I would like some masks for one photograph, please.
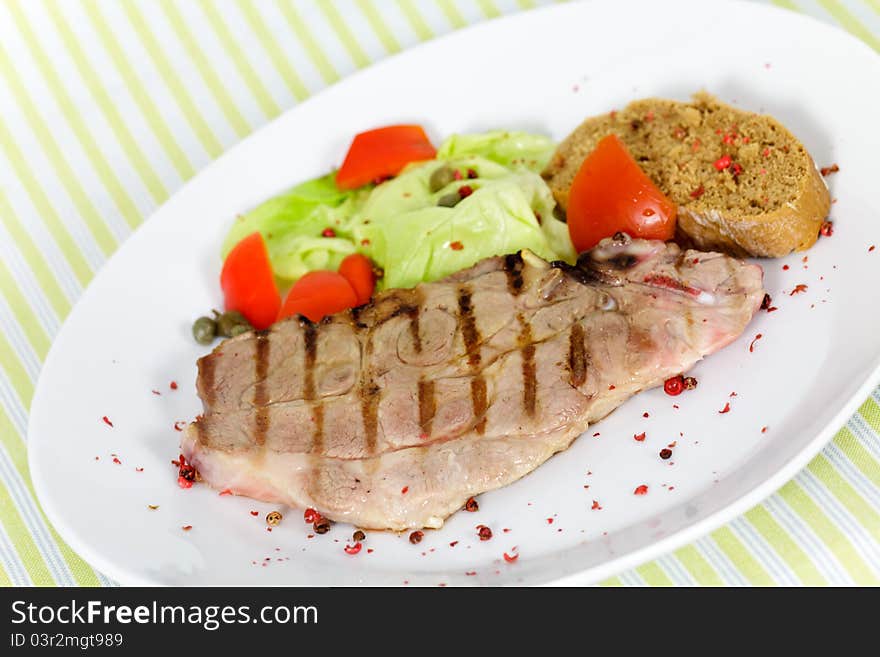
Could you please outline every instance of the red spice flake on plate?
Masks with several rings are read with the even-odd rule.
[[[591,510],[601,510],[602,506],[596,500],[592,500]]]
[[[835,163],[830,166],[820,168],[820,173],[824,178],[831,174],[835,173],[839,171],[839,166]]]
[[[479,505],[474,497],[469,497],[464,506],[464,509],[469,512],[475,512],[479,510]]]
[[[450,242],[449,246],[452,250],[459,251],[463,249],[464,248],[463,244],[459,241],[455,241],[451,243]]]
[[[593,435],[593,437],[598,437],[600,436],[600,432],[595,432]]]
[[[251,510],[249,514],[255,517],[259,515],[259,512],[255,510]]]
[[[681,375],[677,375],[668,379],[664,383],[664,391],[671,396],[677,396],[683,391],[684,387],[683,377]]]
[[[172,390],[176,390],[178,389],[178,385],[177,382],[172,380],[169,385],[170,389]]]
[[[136,466],[135,471],[139,473],[144,471],[144,468],[142,467],[137,467]]]
[[[554,520],[555,519],[551,517],[549,517],[545,519],[548,524],[553,524]]]
[[[788,264],[784,264],[782,267],[782,270],[785,271],[789,270],[790,268]]]
[[[768,427],[767,426],[763,426],[765,427],[762,427],[761,432],[763,434],[767,432]]]
[[[229,488],[221,490],[218,494],[220,496],[225,496],[232,495],[232,491]]]
[[[405,494],[407,493],[409,489],[408,486],[404,486],[401,490],[401,494]]]
[[[311,524],[315,522],[321,518],[321,516],[315,509],[311,508],[307,508],[304,512],[304,520],[307,524]]]
[[[182,526],[182,530],[185,531],[189,531],[192,529],[192,525],[184,525],[186,526]]]
[[[672,452],[670,448],[665,448],[661,450],[660,450],[659,454],[660,458],[664,460],[668,460],[672,456]]]
[[[151,391],[153,395],[161,396],[161,392],[157,390],[153,389]]]
[[[478,536],[481,541],[486,541],[491,539],[493,535],[492,530],[488,526],[484,525],[479,525],[476,527]]]
[[[187,423],[185,422],[187,421],[176,421],[174,424],[174,429],[177,431],[182,431],[185,427]]]
[[[111,427],[115,426],[113,424],[108,417],[109,416],[103,416],[102,419],[103,422],[107,425]]]
[[[646,495],[648,491],[648,486],[646,485],[640,485],[634,490],[633,494],[636,495]]]
[[[121,465],[122,463],[118,457],[114,455],[112,460],[114,464]]]
[[[731,411],[729,402],[727,402],[722,410],[719,411],[719,414],[725,414]]]
[[[156,505],[148,504],[147,507],[149,510],[154,511],[159,509],[159,505]]]
[[[772,303],[772,297],[766,292],[761,303],[760,309],[765,310],[769,309]]]
[[[871,245],[868,249],[868,252],[873,252],[875,249],[875,245]]]
[[[793,296],[797,294],[805,292],[808,288],[809,287],[805,284],[799,284],[795,286],[795,287],[789,294],[789,296]]]
[[[460,541],[456,540],[449,543],[450,548],[451,547],[455,547],[459,542]]]
[[[751,353],[755,351],[754,350],[755,343],[763,337],[761,333],[757,333],[755,337],[750,344],[749,349],[750,354]]]
[[[412,544],[417,544],[421,542],[424,536],[424,532],[420,530],[417,530],[412,532],[409,536],[409,542]]]
[[[352,545],[346,545],[344,548],[345,553],[351,555],[355,555],[359,553],[362,549],[362,545],[360,542],[356,542]]]
[[[646,436],[646,432],[643,432],[639,434],[635,434],[633,437],[635,441],[642,442],[645,440]]]

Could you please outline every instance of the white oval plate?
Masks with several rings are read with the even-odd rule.
[[[34,397],[29,433],[31,473],[44,509],[65,540],[96,568],[125,584],[517,584],[593,582],[695,539],[756,504],[801,469],[864,399],[880,374],[877,292],[880,253],[867,250],[880,239],[875,171],[880,138],[875,127],[880,98],[880,60],[865,44],[804,16],[749,3],[614,3],[567,4],[477,26],[409,51],[353,76],[292,110],[221,157],[166,203],[110,260],[81,298],[53,345]],[[270,534],[263,518],[273,506],[219,494],[203,485],[181,491],[170,461],[178,454],[175,421],[190,420],[201,410],[194,389],[196,358],[205,353],[188,334],[192,319],[219,304],[219,244],[235,214],[301,180],[324,172],[340,161],[353,133],[392,122],[422,122],[437,141],[453,132],[502,127],[543,131],[561,139],[584,118],[651,94],[682,99],[702,87],[741,107],[773,113],[804,141],[820,166],[838,162],[841,171],[830,179],[836,232],[806,253],[763,263],[777,313],[760,312],[741,339],[694,369],[700,387],[673,399],[658,390],[640,394],[534,473],[509,487],[481,496],[478,513],[459,513],[415,547],[403,535],[372,533],[356,557],[342,552],[352,528],[338,524],[328,535],[310,537],[300,509],[281,509],[286,517]],[[478,541],[476,524],[491,526],[494,539]],[[674,441],[674,458],[663,462],[657,452]],[[808,285],[806,293],[789,296],[795,284]],[[501,557],[516,550],[515,564]],[[643,483],[649,494],[632,494]]]

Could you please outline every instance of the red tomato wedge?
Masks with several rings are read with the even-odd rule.
[[[343,163],[336,176],[336,184],[341,189],[353,189],[374,181],[398,174],[404,166],[412,162],[433,159],[436,155],[436,150],[428,139],[422,127],[415,125],[393,125],[360,133],[354,138]]]
[[[675,231],[676,205],[666,197],[643,171],[618,137],[612,134],[601,139],[594,150],[583,162],[571,186],[567,211],[567,221],[572,241],[578,253],[592,248],[603,238],[612,236],[619,231],[634,237],[663,240],[671,240]]]
[[[234,310],[241,312],[255,329],[261,330],[269,327],[276,319],[281,302],[279,293],[274,278],[267,249],[261,234],[257,231],[241,240],[228,254],[222,268],[220,281],[224,296],[225,309],[229,311]]]
[[[323,317],[354,307],[358,305],[356,293],[347,280],[339,273],[329,271],[320,270],[309,272],[299,278],[287,294],[278,316],[278,320],[301,314],[313,322],[320,321]]]
[[[368,302],[372,296],[375,285],[375,277],[371,260],[364,255],[355,253],[344,258],[339,268],[339,272],[349,283],[356,293],[358,305],[362,305]]]

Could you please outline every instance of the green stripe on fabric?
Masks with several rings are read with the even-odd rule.
[[[402,12],[413,29],[419,39],[423,41],[428,40],[434,37],[434,33],[425,21],[423,17],[411,0],[399,0],[399,5]]]
[[[395,53],[400,51],[400,46],[396,39],[386,25],[380,13],[376,9],[370,1],[366,0],[357,0],[358,6],[366,17],[368,22],[385,50],[390,53]]]
[[[318,2],[318,7],[324,14],[330,25],[358,68],[364,67],[370,64],[370,60],[363,50],[334,5],[329,2]]]
[[[880,464],[866,448],[861,444],[856,436],[845,426],[835,437],[835,443],[860,472],[872,482],[874,486],[880,487]]]
[[[180,42],[199,72],[209,91],[217,103],[226,119],[239,137],[244,137],[251,133],[252,129],[241,113],[213,67],[203,52],[174,3],[167,0],[161,0],[160,4],[168,21]]]
[[[467,24],[451,0],[437,0],[437,3],[445,16],[452,26],[457,29],[463,27]]]
[[[293,3],[276,0],[276,4],[290,27],[302,45],[306,52],[326,83],[331,84],[339,80],[339,75],[318,43],[313,37],[311,31],[297,12]]]
[[[17,69],[8,57],[4,48],[0,45],[0,71],[7,81],[28,125],[40,144],[43,151],[56,173],[60,182],[64,187],[76,207],[79,214],[103,253],[109,255],[117,248],[115,239],[82,188],[77,182],[78,178],[74,173],[57,142],[28,94],[19,76]]]
[[[25,334],[31,346],[41,362],[48,352],[50,341],[48,336],[32,309],[19,289],[18,285],[3,261],[0,259],[0,293],[5,299],[10,308],[15,319]]]
[[[17,432],[5,412],[0,405],[0,440],[9,455],[13,465],[24,482],[32,498],[36,500],[36,496],[30,476],[26,453],[25,443],[18,437]],[[44,512],[40,509],[41,516],[49,529],[50,535],[78,585],[83,586],[98,586],[100,583],[95,573],[87,563],[72,550],[61,538],[46,518]],[[33,580],[36,585],[52,585],[50,578],[44,581]],[[40,555],[40,560],[44,562]]]
[[[636,571],[649,586],[673,586],[672,581],[660,566],[656,562],[651,562],[636,568]]]
[[[599,583],[599,586],[604,587],[622,587],[623,584],[619,577],[615,576],[607,579]]]
[[[535,7],[533,0],[517,0],[518,6],[522,9],[531,9]]]
[[[225,22],[218,12],[216,4],[208,0],[201,0],[202,9],[224,50],[231,60],[263,112],[268,118],[272,118],[280,114],[280,109],[246,58],[237,41],[230,32]]]
[[[311,94],[289,61],[287,56],[278,44],[275,38],[267,27],[260,14],[253,4],[244,0],[239,0],[238,4],[242,13],[272,62],[275,68],[284,81],[293,96],[299,101],[303,100]]]
[[[210,157],[215,158],[223,151],[222,146],[203,118],[201,113],[165,55],[163,50],[152,33],[148,28],[146,21],[133,2],[123,2],[119,4],[125,12],[130,24],[137,34],[141,44],[180,108],[191,128]]]
[[[483,14],[488,18],[495,18],[501,15],[501,13],[491,0],[477,0],[477,4],[478,4]]]
[[[876,13],[880,14],[880,0],[866,0],[866,1]]]
[[[186,181],[194,175],[194,170],[188,158],[176,141],[158,109],[147,92],[148,87],[139,80],[129,60],[112,31],[108,26],[94,1],[88,0],[82,4],[93,28],[109,56],[107,59],[114,65],[128,91],[154,135],[180,177]]]
[[[870,395],[863,404],[858,408],[858,413],[875,432],[880,433],[880,406]]]
[[[0,520],[7,534],[18,557],[28,574],[33,584],[37,586],[58,586],[51,574],[44,558],[37,547],[33,538],[27,528],[22,517],[9,492],[5,481],[0,480],[0,507],[3,511],[0,515]]]
[[[0,143],[18,178],[36,209],[38,215],[52,236],[55,242],[80,284],[85,286],[92,276],[92,271],[66,227],[61,220],[23,156],[20,150],[13,140],[7,127],[0,116]]]
[[[694,545],[689,545],[676,551],[674,555],[694,579],[698,585],[707,586],[719,587],[725,584],[717,572],[705,559]]]
[[[880,514],[841,475],[830,461],[820,454],[806,467],[840,502],[855,519],[861,527],[865,528],[876,540],[880,541]]]
[[[115,102],[111,98],[84,55],[79,43],[57,5],[52,2],[48,12],[76,68],[95,102],[104,116],[116,139],[154,201],[160,204],[168,195],[166,189],[133,137]],[[141,213],[117,177],[107,158],[100,152],[81,115],[74,110],[75,106],[35,36],[21,13],[15,9],[13,14],[20,31],[33,55],[47,84],[101,180],[129,225],[135,228],[142,220]]]
[[[130,226],[135,226],[140,223],[141,215],[128,193],[105,158],[98,149],[95,139],[86,127],[86,123],[65,89],[36,36],[24,16],[18,3],[12,2],[7,5],[20,35],[24,41],[34,60],[61,113],[69,125],[99,178]]]
[[[839,563],[850,575],[857,584],[864,585],[878,585],[880,581],[865,563],[847,538],[814,501],[807,494],[797,482],[790,481],[778,491],[778,494],[788,505],[812,530],[817,536],[834,555]]]
[[[719,548],[731,561],[739,572],[754,586],[774,586],[776,582],[757,560],[753,556],[746,547],[728,527],[723,527],[710,535]]]
[[[9,343],[3,333],[0,333],[0,368],[6,375],[9,380],[12,387],[24,407],[28,408],[33,395],[34,387],[32,380],[23,366],[18,356]]]
[[[39,251],[30,236],[24,229],[15,215],[2,189],[0,189],[0,219],[35,278],[42,292],[48,300],[59,319],[63,319],[70,310],[70,303],[58,284],[56,278],[46,264],[45,258]]]
[[[791,0],[772,0],[772,3],[780,7],[799,12],[801,11],[799,7]]]
[[[812,586],[820,586],[827,585],[827,582],[819,572],[810,558],[783,527],[777,522],[763,506],[757,506],[746,513],[744,517],[748,521],[792,571],[803,585]]]
[[[0,588],[8,588],[12,586],[11,580],[7,574],[5,569],[3,567],[0,563]]]
[[[866,43],[876,51],[880,51],[880,40],[854,15],[841,3],[835,0],[819,0],[819,4],[825,8],[840,24],[846,30]]]

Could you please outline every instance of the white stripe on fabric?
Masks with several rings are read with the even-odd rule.
[[[32,496],[12,462],[11,458],[4,445],[0,442],[0,474],[18,511],[22,516],[28,530],[45,562],[53,578],[59,586],[75,586],[77,583],[61,554],[57,544],[53,539],[45,522]]]
[[[98,2],[96,11],[101,17],[114,38],[124,52],[138,82],[147,89],[157,111],[161,111],[163,120],[176,143],[186,155],[194,170],[198,171],[211,161],[211,156],[205,149],[194,130],[193,131],[174,95],[165,83],[148,52],[142,45],[140,38],[131,25],[120,3],[112,2]],[[96,59],[110,60],[109,54],[100,47],[100,42],[92,46]],[[159,42],[161,35],[156,34],[156,38]]]
[[[166,18],[160,2],[139,2],[136,6],[145,23],[146,29],[150,31],[162,48],[167,59],[172,62],[176,73],[182,82],[202,117],[225,150],[239,140],[233,126],[229,123],[181,41],[177,37],[176,32]],[[136,40],[140,41],[139,37],[135,35]]]
[[[694,586],[696,583],[690,574],[673,554],[667,554],[657,559],[656,562],[670,579],[675,586]]]
[[[0,404],[5,410],[10,420],[13,424],[19,436],[23,439],[26,434],[27,421],[27,410],[18,394],[13,388],[3,368],[0,368]]]
[[[24,567],[23,561],[16,551],[1,522],[0,525],[0,559],[12,586],[33,586],[34,584]]]
[[[318,8],[317,3],[324,0],[303,0],[295,5],[299,16],[323,51],[327,58],[341,78],[356,71],[357,67],[355,62],[322,11]],[[276,0],[276,2],[285,2],[288,0]]]
[[[756,558],[758,562],[765,568],[776,584],[784,586],[795,586],[801,583],[799,579],[784,560],[780,557],[759,532],[743,516],[731,521],[728,526],[734,534]]]
[[[5,297],[0,293],[0,330],[16,355],[23,368],[32,382],[36,381],[41,367],[41,362],[27,338],[21,325],[16,321]]]
[[[618,575],[619,580],[626,586],[633,587],[642,587],[646,586],[644,581],[635,570],[629,570]]]
[[[859,413],[855,413],[847,424],[847,426],[860,444],[872,457],[876,461],[880,461],[880,441],[870,425],[863,419]]]
[[[804,470],[799,475],[797,480],[840,531],[848,538],[850,543],[866,564],[874,571],[875,575],[880,575],[880,548],[865,527],[861,525],[827,488],[824,484],[820,481],[808,470]]]
[[[742,574],[731,562],[726,555],[718,547],[714,540],[711,536],[707,536],[697,541],[693,545],[701,555],[718,573],[725,585],[732,586],[744,586],[749,584]]]
[[[60,328],[60,319],[57,315],[40,288],[39,284],[31,269],[17,248],[2,222],[0,222],[0,261],[8,268],[14,284],[19,290],[37,319],[40,326],[51,340]]]
[[[880,512],[880,489],[871,482],[835,444],[831,443],[823,452],[826,458],[832,463],[842,476],[866,501],[874,510]]]
[[[787,531],[810,558],[822,576],[829,582],[844,582],[848,584],[853,583],[849,574],[840,564],[824,543],[813,531],[784,501],[780,496],[775,495],[765,501],[764,505],[767,510]]]

